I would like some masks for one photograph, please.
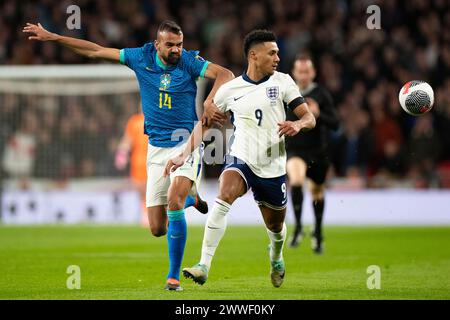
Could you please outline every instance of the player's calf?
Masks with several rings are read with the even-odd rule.
[[[166,235],[167,231],[167,218],[166,211],[164,207],[165,206],[159,205],[161,206],[157,206],[149,207],[147,208],[147,212],[150,230],[153,236],[158,237],[160,237]]]
[[[167,233],[167,227],[155,226],[150,226],[150,230],[153,236],[157,237],[161,237],[166,235]]]

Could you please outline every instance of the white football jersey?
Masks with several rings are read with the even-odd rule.
[[[286,174],[286,154],[284,137],[278,137],[278,123],[285,121],[286,117],[284,103],[294,108],[304,101],[298,87],[289,75],[276,71],[272,76],[265,78],[258,82],[254,82],[244,74],[226,83],[220,87],[215,96],[214,102],[222,112],[230,112],[235,129],[230,148],[229,154],[243,160],[257,176],[264,178],[278,177]]]

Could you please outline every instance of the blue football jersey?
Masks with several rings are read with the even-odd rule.
[[[196,113],[196,96],[197,90],[196,79],[204,76],[209,62],[198,56],[198,51],[187,51],[183,49],[179,62],[175,65],[166,66],[160,61],[154,43],[147,43],[143,47],[133,48],[127,48],[120,50],[120,62],[132,69],[135,73],[139,84],[142,107],[145,119],[144,133],[148,135],[150,144],[157,147],[174,147],[183,139],[187,138],[192,131],[195,123],[198,119]]]

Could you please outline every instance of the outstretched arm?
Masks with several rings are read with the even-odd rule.
[[[47,31],[39,22],[37,25],[29,23],[27,23],[22,32],[30,34],[28,38],[29,40],[50,41],[54,41],[68,48],[74,52],[83,56],[93,59],[103,59],[115,62],[120,62],[120,53],[119,49],[103,47],[92,42],[80,39],[58,35],[58,34]]]

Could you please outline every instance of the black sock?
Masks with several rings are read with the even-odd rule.
[[[292,186],[291,194],[292,196],[293,207],[295,216],[296,226],[296,233],[301,232],[302,227],[301,218],[302,213],[303,195],[303,190],[302,186]]]
[[[324,199],[319,199],[321,200],[317,200],[313,201],[313,206],[315,218],[315,229],[314,233],[317,238],[321,239],[322,237],[322,224],[324,208]]]

